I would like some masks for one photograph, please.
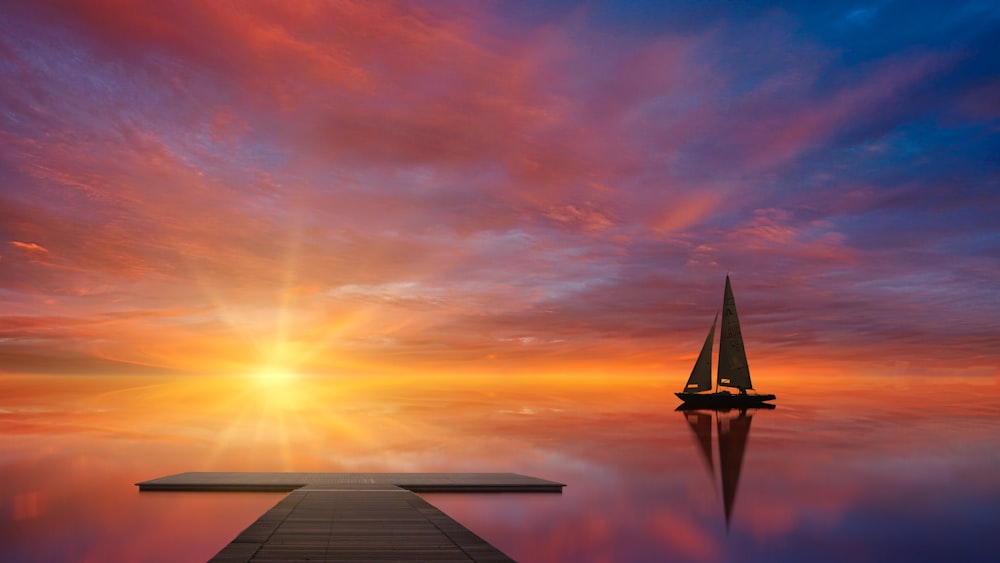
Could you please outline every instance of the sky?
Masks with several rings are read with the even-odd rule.
[[[250,1],[0,1],[0,371],[11,373],[105,374],[292,373],[341,374],[560,374],[671,373],[689,370],[720,303],[726,274],[730,274],[754,373],[1000,374],[1000,228],[1000,6],[994,2],[462,2]]]

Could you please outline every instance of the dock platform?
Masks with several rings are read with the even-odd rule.
[[[291,491],[288,495],[236,537],[211,560],[218,562],[255,561],[457,561],[510,562],[511,558],[418,496],[415,492],[561,492],[564,484],[512,473],[280,473],[258,472],[190,472],[137,483],[141,491]]]

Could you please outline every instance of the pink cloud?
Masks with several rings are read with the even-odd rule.
[[[315,350],[453,366],[492,357],[492,366],[591,362],[607,355],[649,367],[672,361],[650,352],[651,341],[680,353],[683,343],[665,344],[693,322],[695,304],[710,303],[705,280],[727,269],[755,277],[752,292],[769,291],[762,279],[789,289],[769,326],[772,343],[790,329],[802,345],[822,345],[807,328],[788,326],[788,311],[804,304],[819,309],[809,277],[835,266],[860,272],[869,256],[839,219],[878,206],[889,189],[873,181],[842,181],[829,169],[807,176],[826,187],[821,194],[791,189],[777,178],[804,165],[803,157],[859,126],[870,126],[883,109],[952,62],[948,55],[911,52],[831,74],[835,54],[815,45],[795,45],[784,20],[767,18],[739,32],[763,32],[770,55],[761,68],[730,64],[724,28],[652,37],[612,37],[590,26],[581,11],[535,26],[512,25],[480,5],[445,11],[405,4],[259,3],[249,6],[137,2],[22,6],[11,14],[21,23],[2,44],[21,85],[2,94],[21,121],[5,129],[1,166],[12,175],[11,189],[0,195],[0,222],[5,240],[42,245],[47,252],[10,244],[1,285],[19,295],[18,309],[46,305],[83,316],[103,306],[118,311],[158,308],[196,311],[177,325],[211,337],[236,357],[271,329],[313,340]],[[209,356],[209,348],[162,342],[145,357],[105,348],[107,357],[160,362],[181,349]],[[137,320],[136,333],[154,334],[159,325]],[[831,319],[849,298],[822,309]]]
[[[47,260],[48,249],[38,243],[18,241],[10,241],[9,244],[23,253],[29,260],[37,262],[45,263]]]

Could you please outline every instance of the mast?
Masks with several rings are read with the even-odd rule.
[[[733,294],[729,277],[727,274],[723,303],[719,359],[717,375],[717,385],[733,387],[741,389],[752,389],[752,384]]]
[[[717,312],[715,318],[698,357],[683,391],[686,392],[698,392],[712,389],[711,372],[712,352],[716,323],[718,319],[718,314]]]

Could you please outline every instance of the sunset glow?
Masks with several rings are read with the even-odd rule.
[[[723,276],[730,271],[749,330],[751,360],[779,371],[793,364],[881,372],[951,370],[996,375],[997,259],[997,67],[987,39],[997,28],[997,13],[984,5],[946,16],[901,5],[851,10],[750,7],[738,14],[674,3],[308,2],[138,2],[10,2],[3,7],[0,184],[0,369],[12,373],[242,374],[485,373],[682,372],[716,308]],[[946,23],[931,31],[918,18]]]
[[[997,560],[983,544],[999,520],[1000,429],[1000,4],[993,2],[804,2],[397,0],[0,0],[0,455],[0,560],[175,561],[207,559],[276,500],[235,494],[219,501],[138,493],[132,483],[184,471],[521,472],[569,485],[559,498],[439,499],[497,545],[524,561],[774,561]],[[776,394],[777,409],[756,415],[732,525],[722,518],[717,479],[708,473],[673,393],[682,389],[721,304],[728,274],[738,308],[741,334],[756,391]]]
[[[2,464],[0,552],[12,560],[37,559],[178,561],[207,559],[281,496],[272,494],[137,493],[131,483],[183,471],[513,471],[570,482],[562,495],[431,495],[431,502],[521,561],[727,561],[736,556],[768,561],[768,546],[780,545],[801,560],[821,546],[831,562],[850,549],[866,552],[885,538],[878,528],[853,537],[847,548],[835,531],[865,517],[884,517],[900,523],[927,516],[928,526],[891,549],[906,560],[942,546],[969,561],[993,544],[981,535],[981,526],[994,523],[997,456],[996,416],[1000,413],[1000,386],[994,378],[951,379],[849,376],[827,379],[828,389],[802,389],[791,381],[768,386],[780,397],[778,410],[756,412],[729,533],[724,526],[720,494],[681,413],[673,412],[675,381],[647,377],[591,378],[572,384],[562,377],[420,378],[411,377],[299,378],[294,385],[247,385],[244,377],[133,377],[23,376],[0,379],[0,417],[8,462]],[[826,391],[837,388],[843,398],[832,404]],[[887,493],[891,502],[870,505]]]

